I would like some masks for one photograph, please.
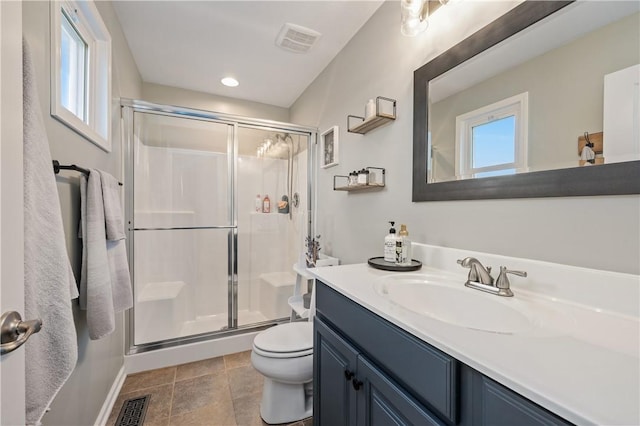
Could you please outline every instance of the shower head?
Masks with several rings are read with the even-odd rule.
[[[262,144],[257,149],[257,157],[267,157],[285,159],[294,154],[294,145],[292,137],[289,133],[275,133],[277,134],[270,135],[264,138]]]

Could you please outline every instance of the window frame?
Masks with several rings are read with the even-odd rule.
[[[112,148],[111,133],[111,49],[111,37],[93,1],[79,1],[66,0],[50,2],[51,58],[51,71],[50,112],[52,116],[105,151],[110,152]],[[62,61],[61,54],[61,38],[63,13],[67,16],[70,23],[86,43],[87,47],[85,70],[85,106],[84,119],[80,118],[63,106],[60,74]]]
[[[492,172],[515,169],[515,173],[528,172],[528,91],[465,113],[456,117],[456,141],[455,174],[457,179],[480,178],[484,176],[476,176]],[[504,163],[478,168],[473,168],[473,140],[472,136],[473,127],[493,122],[511,116],[515,116],[514,143],[514,162]]]

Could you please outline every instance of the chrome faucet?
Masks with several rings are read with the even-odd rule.
[[[512,297],[513,293],[510,288],[510,283],[507,274],[512,274],[527,278],[527,273],[523,271],[508,270],[505,266],[500,266],[500,273],[494,284],[494,280],[490,273],[492,267],[484,267],[476,258],[468,257],[456,262],[464,267],[470,268],[469,274],[465,286],[494,294],[507,297]]]

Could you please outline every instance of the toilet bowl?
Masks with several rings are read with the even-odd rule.
[[[254,368],[264,376],[264,384],[260,412],[262,419],[268,424],[289,423],[304,419],[312,415],[313,342],[313,324],[309,322],[295,322],[276,326],[259,333],[254,340],[251,356],[251,361]]]

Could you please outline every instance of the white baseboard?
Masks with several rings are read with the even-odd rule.
[[[101,409],[98,415],[94,424],[96,426],[105,426],[109,418],[111,412],[126,378],[125,366],[123,365],[119,371],[105,400]]]

